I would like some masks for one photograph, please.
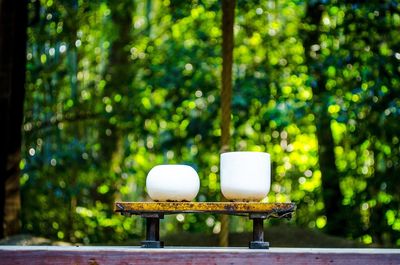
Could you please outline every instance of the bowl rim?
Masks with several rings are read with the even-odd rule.
[[[270,153],[257,151],[227,151],[229,152],[225,152],[221,153],[221,157],[222,155],[237,154],[257,154],[270,156]]]

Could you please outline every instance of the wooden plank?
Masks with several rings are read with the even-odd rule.
[[[126,247],[32,247],[0,246],[0,264],[30,264],[34,265],[39,264],[52,264],[56,265],[69,264],[90,264],[94,265],[107,264],[214,264],[265,264],[278,265],[289,264],[298,265],[302,264],[319,265],[325,264],[358,265],[396,265],[400,264],[400,249],[326,249],[272,248],[268,250],[251,250],[239,248],[177,248],[155,249],[146,249]]]
[[[259,213],[270,215],[273,217],[280,217],[284,215],[292,213],[295,209],[295,203],[272,203],[250,202],[115,202],[115,212],[123,212],[135,214],[148,213],[162,213],[166,214],[183,213],[196,213],[207,212],[227,214],[236,214]]]

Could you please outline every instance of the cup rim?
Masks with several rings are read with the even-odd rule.
[[[221,157],[222,155],[235,154],[261,154],[265,155],[270,156],[270,154],[266,152],[254,151],[229,151],[227,152],[221,153]]]

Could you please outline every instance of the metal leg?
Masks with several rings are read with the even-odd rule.
[[[163,242],[159,240],[159,225],[160,221],[163,217],[163,215],[159,214],[152,214],[150,215],[142,215],[142,217],[146,218],[146,240],[142,241],[141,243],[141,247],[144,248],[161,248],[165,247]]]
[[[249,248],[252,249],[268,249],[269,247],[269,242],[265,242],[264,239],[263,221],[266,219],[266,216],[260,215],[250,215],[250,217],[253,221],[253,239],[249,244]]]

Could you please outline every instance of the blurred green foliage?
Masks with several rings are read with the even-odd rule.
[[[141,218],[126,218],[113,213],[113,201],[118,200],[140,201],[148,200],[145,190],[146,173],[154,166],[163,163],[184,163],[193,166],[201,177],[201,187],[197,201],[217,201],[221,199],[219,187],[220,114],[221,30],[221,10],[219,1],[214,0],[185,2],[164,0],[125,0],[67,1],[40,0],[40,21],[28,28],[27,76],[24,131],[24,157],[22,161],[22,221],[25,232],[65,241],[91,243],[109,243],[142,237],[144,228]],[[300,226],[322,229],[327,225],[321,186],[323,176],[319,166],[316,118],[321,106],[327,109],[334,142],[335,166],[343,198],[340,203],[345,210],[337,212],[348,220],[343,227],[346,237],[386,246],[400,246],[399,144],[400,114],[400,5],[395,1],[369,1],[363,5],[359,2],[266,0],[249,1],[239,0],[236,9],[234,61],[234,92],[232,104],[232,149],[270,152],[273,162],[273,180],[268,202],[295,201],[299,206],[293,222]],[[220,225],[216,216],[210,215],[168,216],[162,225],[167,232],[184,230],[218,234]],[[312,89],[315,81],[310,74],[311,68],[325,77],[325,93],[316,99]],[[321,23],[317,25],[308,22],[306,8],[310,5],[323,8]],[[250,223],[242,218],[232,218],[231,232],[240,232],[250,229]],[[305,48],[306,32],[313,32],[319,30],[318,42]],[[306,58],[317,58],[311,66]]]

